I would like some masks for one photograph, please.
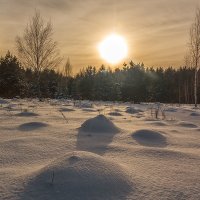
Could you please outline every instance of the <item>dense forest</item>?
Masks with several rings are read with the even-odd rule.
[[[142,102],[152,102],[175,103],[194,103],[194,83],[195,69],[186,66],[177,69],[170,67],[165,69],[161,67],[159,68],[150,68],[143,65],[145,64],[136,64],[131,61],[127,64],[125,63],[119,68],[114,69],[108,68],[102,65],[100,68],[89,66],[82,70],[73,77],[64,73],[46,69],[41,72],[39,80],[38,78],[38,74],[29,68],[23,68],[16,56],[15,56],[8,52],[5,57],[1,57],[0,62],[0,97],[7,98],[12,98],[16,97],[25,98],[67,98],[92,100],[115,101],[129,101],[137,103]],[[198,78],[200,78],[200,71],[198,71]],[[198,94],[200,86],[198,83]]]

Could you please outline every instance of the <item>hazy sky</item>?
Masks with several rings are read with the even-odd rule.
[[[195,12],[195,8],[200,4],[200,0],[108,0],[0,0],[0,53],[2,56],[8,49],[15,54],[15,39],[16,35],[21,35],[28,21],[34,13],[35,9],[39,9],[42,15],[46,20],[51,19],[54,27],[54,38],[58,41],[61,53],[65,58],[70,57],[71,62],[76,70],[89,65],[94,65],[98,66],[102,63],[107,63],[101,59],[97,50],[97,46],[100,41],[109,34],[114,31],[124,36],[128,42],[129,54],[127,60],[131,59],[136,62],[143,62],[149,66],[170,66],[168,65],[178,66],[182,64],[187,44],[190,26],[193,20]]]

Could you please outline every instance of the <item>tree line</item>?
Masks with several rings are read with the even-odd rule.
[[[28,97],[35,98],[68,98],[93,100],[114,101],[149,102],[182,103],[194,103],[197,107],[199,93],[200,93],[198,81],[200,77],[200,72],[199,68],[200,62],[200,10],[197,9],[195,20],[191,27],[190,34],[190,40],[188,52],[185,58],[185,66],[176,69],[172,67],[166,68],[161,67],[157,68],[146,67],[141,63],[137,64],[132,61],[125,63],[119,68],[113,70],[103,65],[99,68],[93,66],[89,66],[82,70],[74,76],[72,76],[72,67],[69,58],[64,67],[60,72],[56,69],[61,65],[62,61],[57,44],[53,39],[53,28],[50,22],[45,23],[42,18],[38,10],[28,24],[24,31],[24,35],[16,37],[17,56],[13,55],[9,52],[0,59],[0,97],[11,98],[18,96],[22,98]]]
[[[144,64],[136,64],[132,62],[125,64],[120,68],[113,70],[102,65],[99,69],[93,66],[89,66],[82,70],[73,77],[70,74],[69,70],[71,65],[69,59],[66,65],[66,73],[62,72],[57,72],[52,69],[46,69],[41,72],[39,81],[37,72],[29,68],[23,68],[16,56],[15,56],[8,52],[5,57],[1,57],[0,62],[0,96],[6,98],[20,97],[21,98],[69,98],[85,100],[120,101],[131,101],[136,103],[143,102],[153,102],[176,103],[194,103],[194,92],[193,88],[195,79],[195,69],[187,66],[176,69],[171,67],[165,69],[161,67],[156,69],[145,67]],[[200,92],[200,84],[198,84],[198,92]],[[198,71],[198,78],[200,78],[200,71]]]

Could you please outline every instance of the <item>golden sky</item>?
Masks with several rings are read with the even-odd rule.
[[[129,50],[127,61],[132,59],[135,62],[143,62],[148,66],[179,66],[183,63],[183,59],[186,49],[189,36],[189,28],[194,19],[195,9],[200,4],[200,0],[108,0],[0,0],[0,54],[2,55],[8,50],[15,54],[15,37],[22,34],[27,23],[34,13],[35,9],[39,9],[42,15],[46,20],[51,19],[54,29],[54,36],[56,41],[58,41],[61,53],[66,59],[69,56],[75,71],[83,67],[90,65],[100,66],[107,63],[100,58],[97,48],[98,43],[105,37],[114,31],[126,38]]]

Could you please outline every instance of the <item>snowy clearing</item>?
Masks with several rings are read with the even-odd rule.
[[[41,102],[34,100],[0,100],[0,200],[63,200],[69,199],[76,200],[80,199],[92,200],[96,199],[115,200],[136,200],[140,199],[145,200],[195,200],[200,199],[200,110],[195,109],[191,106],[164,105],[157,119],[152,104],[141,104],[136,105],[128,103],[121,104],[108,102],[76,102],[61,100],[48,100]]]

